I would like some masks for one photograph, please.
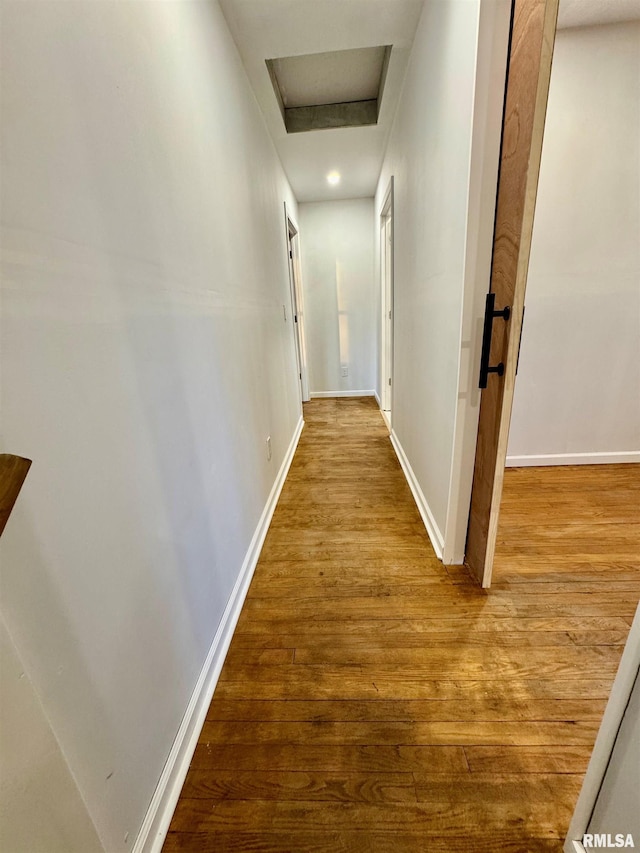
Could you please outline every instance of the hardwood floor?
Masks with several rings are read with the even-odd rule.
[[[640,479],[637,466],[509,470],[507,476],[493,589],[480,591],[463,567],[445,567],[436,559],[373,399],[316,400],[305,406],[306,425],[274,518],[165,843],[164,851],[296,853],[458,853],[548,853],[560,850],[640,592]]]

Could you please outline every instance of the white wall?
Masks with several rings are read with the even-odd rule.
[[[291,326],[283,321],[282,303],[290,304],[282,201],[296,207],[216,2],[17,2],[2,3],[3,293],[2,338],[3,448],[34,461],[2,540],[2,607],[17,651],[105,849],[112,853],[132,846],[301,413]],[[71,822],[64,830],[81,847],[86,827]],[[266,435],[272,438],[273,459],[267,462]]]
[[[344,394],[356,391],[373,391],[376,386],[376,311],[377,287],[374,275],[374,238],[373,199],[364,199],[299,204],[299,211],[303,289],[305,310],[305,329],[311,394]],[[343,364],[348,368],[348,377],[343,377],[341,371]]]
[[[507,459],[512,464],[554,464],[565,462],[630,461],[629,451],[640,451],[640,22],[559,31],[556,40],[527,288],[525,319]]]
[[[477,383],[481,302],[488,288],[510,4],[493,0],[452,0],[452,2],[426,2],[416,35],[402,95],[390,138],[375,199],[377,217],[390,179],[394,175],[395,305],[392,417],[393,437],[436,549],[446,562],[462,562],[468,515],[479,402]]]
[[[0,752],[2,758],[2,771],[0,775],[0,846],[11,853],[98,853],[102,848],[83,801],[39,700],[8,633],[4,621],[0,618]]]

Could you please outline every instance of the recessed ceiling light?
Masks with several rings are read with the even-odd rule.
[[[340,182],[341,176],[337,171],[331,171],[327,176],[327,180],[330,185],[336,185]]]

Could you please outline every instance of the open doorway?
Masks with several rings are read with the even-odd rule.
[[[490,586],[505,466],[515,466],[508,479],[521,482],[527,493],[539,492],[543,479],[555,495],[554,479],[583,506],[585,494],[598,488],[595,482],[616,476],[622,482],[613,490],[620,500],[635,469],[604,469],[600,463],[631,463],[639,461],[637,438],[640,424],[640,403],[627,389],[638,386],[640,328],[638,307],[637,192],[627,193],[625,187],[638,186],[637,76],[639,21],[563,21],[562,2],[553,74],[550,70],[550,50],[554,41],[556,0],[546,0],[548,27],[538,27],[537,85],[521,85],[536,63],[522,64],[516,48],[512,50],[504,124],[506,130],[518,100],[518,144],[531,192],[521,185],[519,204],[514,184],[501,180],[498,195],[492,290],[496,306],[488,304],[484,330],[489,329],[484,375],[472,503],[467,544],[467,562],[485,587]],[[596,548],[594,518],[604,520],[603,508],[593,505],[585,517],[567,517],[563,540],[582,525]],[[516,212],[522,225],[520,241],[500,241],[501,232],[512,229]],[[614,506],[607,522],[626,524],[627,505]],[[526,27],[526,3],[516,3],[515,27]],[[527,328],[519,351],[525,284],[527,288]],[[609,320],[609,304],[614,293],[621,313]],[[531,92],[527,134],[522,105]],[[545,126],[546,97],[540,95],[553,77]],[[538,188],[536,165],[540,159],[544,126],[544,153]],[[503,160],[501,179],[517,158],[509,151],[509,162]],[[535,39],[513,39],[529,52]],[[585,134],[584,127],[598,127],[598,133]],[[559,518],[558,497],[550,500]],[[536,197],[536,226],[533,230],[533,210]],[[523,531],[520,525],[515,538],[522,541]],[[595,72],[591,56],[600,58]]]
[[[465,556],[466,564],[484,588],[490,587],[505,466],[511,407],[517,367],[532,229],[559,0],[541,0],[539,14],[531,14],[535,4],[529,0],[513,0],[495,217],[490,283],[486,301],[479,382],[481,392],[477,438]]]
[[[304,329],[304,313],[301,283],[299,241],[299,235],[298,228],[289,214],[285,202],[285,218],[287,241],[289,272],[292,316],[297,369],[300,385],[301,402],[306,402],[310,399]]]
[[[637,236],[640,219],[640,109],[638,102],[640,59],[640,9],[636,20],[614,21],[596,19],[576,20],[570,5],[560,2],[526,292],[527,308],[507,442],[505,478],[495,562],[497,581],[507,573],[514,540],[529,541],[541,560],[537,572],[551,574],[554,582],[569,575],[609,584],[626,562],[631,573],[638,570],[638,497],[640,450],[640,395],[629,390],[640,388],[640,255]],[[527,493],[528,508],[554,507],[535,529],[533,513],[518,519],[511,514],[518,496]],[[556,542],[562,542],[562,554],[544,562]],[[625,7],[611,0],[607,14]],[[584,127],[598,129],[586,135]],[[635,593],[640,593],[640,573]]]
[[[381,371],[380,381],[381,393],[380,404],[383,417],[389,429],[391,429],[392,418],[393,370],[393,274],[394,267],[393,258],[394,243],[393,224],[393,193],[394,185],[392,176],[380,213],[380,268],[381,290],[381,357],[380,361]]]

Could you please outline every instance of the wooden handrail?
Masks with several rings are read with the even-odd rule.
[[[0,454],[0,536],[3,531],[25,479],[31,465],[31,460],[10,454]]]

